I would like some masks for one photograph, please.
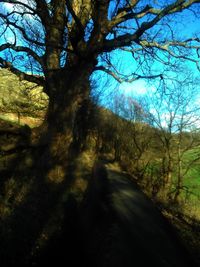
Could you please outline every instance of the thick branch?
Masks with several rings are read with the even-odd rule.
[[[111,51],[114,49],[122,47],[131,45],[132,42],[138,42],[139,38],[143,35],[144,32],[151,28],[155,25],[163,18],[167,15],[170,14],[182,11],[182,10],[187,8],[195,3],[200,3],[200,0],[192,0],[188,1],[184,0],[178,0],[171,4],[160,10],[150,9],[149,8],[148,12],[152,12],[154,14],[158,14],[151,21],[147,22],[143,22],[142,24],[133,34],[127,33],[116,38],[111,40],[105,40],[104,45],[102,51],[107,52]],[[116,19],[116,17],[115,16],[114,21],[115,22],[111,21],[109,26],[109,30],[120,23],[120,18]],[[124,16],[128,15],[125,11]],[[130,16],[135,16],[130,13]],[[127,20],[127,16],[126,18],[122,21]]]
[[[51,19],[51,17],[50,17],[47,4],[45,0],[35,0],[37,6],[36,7],[36,12],[40,18],[44,27],[46,28],[49,23],[49,22]]]
[[[108,25],[108,8],[110,1],[106,0],[99,1],[95,0],[92,6],[92,18],[94,22],[94,27],[91,36],[90,40],[92,45],[96,43],[96,42],[100,43],[103,42],[103,41],[105,37],[109,32]]]
[[[125,21],[129,19],[137,18],[141,18],[148,14],[156,15],[160,15],[163,11],[165,14],[165,15],[175,13],[187,8],[193,4],[195,3],[199,3],[199,0],[192,0],[188,1],[184,0],[178,0],[170,5],[169,5],[165,8],[163,10],[161,9],[154,8],[149,5],[147,5],[140,11],[135,13],[134,11],[133,13],[133,9],[138,2],[139,1],[132,1],[134,2],[132,6],[132,4],[130,4],[125,7],[118,10],[118,12],[117,16],[115,16],[111,22],[111,24],[116,26],[120,23]]]
[[[158,15],[160,11],[161,10],[157,9],[151,8],[148,4],[145,8],[138,12],[134,12],[133,13],[132,8],[127,8],[121,9],[121,12],[114,17],[109,23],[109,28],[111,28],[115,27],[119,24],[127,20],[132,19],[139,19],[147,15],[148,14]],[[130,10],[130,14],[129,12]]]
[[[200,45],[193,45],[188,43],[195,42],[199,42],[200,44],[200,39],[198,38],[190,38],[184,41],[170,41],[163,43],[162,44],[155,41],[151,42],[146,41],[148,40],[143,40],[139,41],[139,44],[144,47],[156,47],[164,50],[168,50],[170,46],[178,46],[186,48],[199,49],[200,47]]]
[[[71,5],[70,1],[66,0],[66,5],[68,10],[72,16],[77,26],[82,33],[84,32],[84,29],[82,24],[80,20],[76,15]]]

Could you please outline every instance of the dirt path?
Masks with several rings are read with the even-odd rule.
[[[148,199],[134,182],[130,180],[126,174],[113,169],[111,164],[106,166],[96,169],[93,185],[90,192],[92,197],[89,198],[92,207],[88,210],[89,217],[93,218],[88,225],[88,241],[90,253],[92,258],[91,262],[91,266],[105,267],[140,267],[144,266],[177,267],[189,267],[196,266],[189,255],[178,239],[173,229],[157,209],[152,202]]]

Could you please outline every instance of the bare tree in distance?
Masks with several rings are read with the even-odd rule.
[[[74,134],[78,140],[84,141],[76,136],[84,134],[86,122],[82,121],[80,125],[76,125],[81,121],[77,116],[80,107],[89,100],[90,90],[90,76],[95,71],[102,71],[110,75],[119,82],[128,81],[132,82],[139,79],[164,79],[164,72],[152,71],[151,64],[156,61],[164,66],[173,65],[176,60],[187,60],[194,63],[198,68],[199,38],[195,36],[179,37],[175,26],[179,21],[178,14],[185,11],[189,12],[190,16],[194,16],[194,11],[198,17],[199,0],[175,0],[168,3],[161,1],[125,0],[118,1],[104,0],[74,0],[70,1],[60,0],[47,1],[43,0],[0,0],[0,23],[1,27],[0,64],[1,68],[8,68],[14,73],[24,79],[42,85],[49,98],[49,105],[44,123],[41,127],[42,142],[46,144],[46,148],[40,156],[40,166],[52,175],[65,175],[69,149],[73,148]],[[110,52],[121,49],[125,52],[130,52],[134,60],[140,68],[136,67],[135,71],[127,75],[120,73],[112,62]]]
[[[118,146],[121,150],[121,165],[128,170],[134,174],[137,179],[142,179],[143,175],[148,164],[148,160],[144,157],[149,147],[152,137],[150,124],[151,122],[151,116],[149,116],[149,112],[148,108],[149,104],[147,106],[146,104],[144,96],[138,96],[122,94],[118,93],[120,94],[116,94],[115,101],[115,105],[114,112],[120,116],[122,121],[121,125],[117,122],[118,129],[117,131],[120,137],[118,140]]]
[[[155,140],[157,148],[160,152],[160,156],[158,155],[162,161],[160,168],[160,182],[163,186],[166,197],[173,197],[176,202],[180,196],[181,191],[184,189],[184,179],[188,172],[199,159],[199,153],[194,153],[193,157],[190,160],[186,155],[198,147],[200,142],[198,133],[200,124],[200,109],[198,101],[199,94],[198,81],[196,84],[188,77],[181,82],[169,83],[164,89],[162,88],[152,93],[148,100],[150,109],[149,111],[152,122],[155,128]]]

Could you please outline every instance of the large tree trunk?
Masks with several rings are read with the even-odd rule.
[[[0,255],[6,263],[1,266],[13,266],[17,263],[23,264],[42,251],[42,244],[49,241],[53,234],[68,230],[72,236],[66,236],[64,242],[61,246],[67,248],[69,258],[77,250],[70,242],[77,244],[81,240],[76,240],[73,235],[79,230],[70,227],[78,222],[71,221],[72,213],[76,213],[75,208],[72,212],[69,202],[70,197],[76,203],[74,195],[69,191],[72,186],[75,179],[74,172],[76,158],[79,154],[81,147],[86,135],[84,132],[87,126],[84,120],[84,114],[80,110],[85,102],[89,99],[89,78],[93,68],[92,64],[84,64],[75,69],[70,69],[65,72],[50,73],[47,77],[47,86],[46,90],[49,91],[50,100],[48,109],[44,123],[41,127],[39,140],[34,139],[34,130],[32,136],[32,141],[29,165],[25,168],[25,163],[27,158],[20,164],[13,162],[10,168],[14,170],[16,165],[19,171],[14,171],[14,176],[8,179],[5,186],[5,200],[8,202],[9,206],[1,201],[1,207],[6,211],[5,216],[0,224],[4,230],[0,233],[5,246],[5,251],[9,251],[12,255],[12,259],[10,259],[8,254]],[[23,172],[20,172],[19,166],[23,166]],[[9,227],[6,227],[8,219],[9,217]],[[69,205],[69,210],[65,210]],[[63,256],[67,253],[64,251]]]
[[[84,64],[86,65],[81,65],[77,68],[73,68],[66,71],[60,71],[48,74],[47,79],[47,87],[46,89],[49,93],[49,106],[43,126],[43,133],[40,142],[47,144],[39,163],[43,170],[45,170],[50,180],[59,179],[63,179],[66,174],[66,169],[80,151],[86,139],[87,131],[87,124],[86,117],[87,107],[86,103],[88,103],[90,90],[89,78],[92,71],[92,64]]]

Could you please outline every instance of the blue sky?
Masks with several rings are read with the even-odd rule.
[[[170,20],[172,20],[170,25],[172,29],[175,33],[175,38],[178,38],[180,40],[184,40],[188,38],[196,36],[200,37],[200,14],[196,7],[196,9],[198,16],[194,16],[193,12],[187,10],[174,16],[175,15],[171,16]],[[155,82],[155,87],[154,85],[154,81],[151,80],[151,85],[149,85],[149,81],[144,79],[138,80],[132,83],[127,83],[125,82],[121,84],[117,83],[113,78],[110,78],[109,90],[110,92],[106,92],[107,97],[103,97],[103,99],[106,99],[109,103],[108,98],[110,95],[110,100],[112,100],[112,96],[111,91],[115,90],[117,93],[122,92],[120,93],[133,96],[143,95],[150,90],[154,90],[158,83],[159,83],[158,78]],[[138,74],[142,74],[139,61],[133,59],[131,53],[126,52],[118,50],[114,50],[110,55],[111,61],[115,66],[120,73],[126,74],[130,74],[137,71]],[[197,77],[200,76],[195,63],[186,60],[182,60],[181,66],[173,69],[166,66],[151,59],[150,64],[150,71],[155,74],[162,73],[162,72],[169,77],[173,77],[177,76],[181,78],[184,71],[193,73],[193,75]],[[171,30],[165,26],[165,30],[162,34],[161,39],[165,35],[166,40],[170,35],[166,32]],[[159,56],[163,59],[167,56],[160,52]],[[157,26],[149,31],[153,33],[159,26]],[[188,51],[184,52],[188,57],[189,55]],[[109,77],[105,76],[105,80]],[[199,56],[195,55],[196,59]]]

